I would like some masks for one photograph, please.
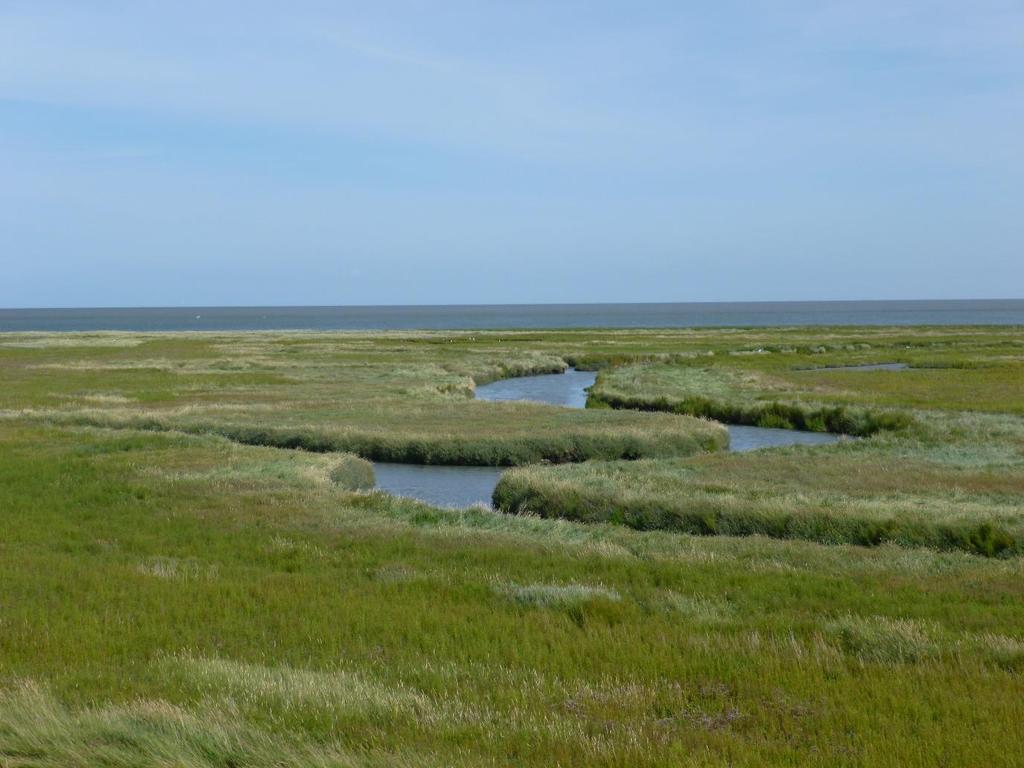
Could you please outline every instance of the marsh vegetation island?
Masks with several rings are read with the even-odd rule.
[[[724,329],[320,332],[25,332],[0,334],[0,504],[4,533],[0,548],[0,755],[7,765],[337,765],[394,764],[681,765],[721,759],[733,764],[1012,764],[1021,747],[1024,692],[1024,331],[1021,326]],[[731,451],[729,425],[828,440]],[[441,471],[434,497],[408,498],[424,484],[401,474]]]

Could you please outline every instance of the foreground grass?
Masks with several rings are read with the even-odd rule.
[[[5,534],[0,547],[0,765],[675,765],[792,763],[830,765],[1012,764],[1020,752],[1024,657],[1021,563],[885,547],[871,550],[749,538],[704,538],[499,514],[481,509],[448,512],[378,494],[352,494],[330,480],[329,457],[233,444],[214,437],[54,428],[10,421],[0,425],[0,500]]]

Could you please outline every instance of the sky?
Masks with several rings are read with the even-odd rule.
[[[360,2],[0,0],[0,307],[432,304],[1024,297],[1024,2],[905,2],[897,0],[730,2],[559,0]]]

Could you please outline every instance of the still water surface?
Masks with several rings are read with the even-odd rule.
[[[800,370],[813,372],[826,371],[903,371],[909,368],[909,364],[896,362],[894,363],[886,363],[866,364],[842,366],[829,366],[801,369]]]
[[[466,507],[475,504],[491,505],[492,495],[504,468],[498,467],[418,465],[376,462],[374,467],[378,488],[394,495],[414,498],[437,506],[448,507]]]
[[[750,451],[764,448],[794,445],[821,445],[834,443],[844,438],[838,435],[827,433],[747,426],[733,425],[727,425],[730,438],[730,450],[736,452]]]
[[[504,469],[491,467],[417,465],[377,463],[375,467],[378,487],[392,494],[419,499],[438,506],[463,507],[478,503],[490,505],[493,491]],[[530,401],[576,408],[585,408],[587,390],[595,381],[596,373],[571,369],[562,374],[549,374],[505,379],[478,387],[476,392],[478,399],[492,401]],[[763,448],[793,445],[819,445],[833,443],[842,438],[834,434],[730,425],[730,449],[734,451],[749,451]]]
[[[574,408],[585,408],[588,388],[593,385],[596,379],[596,372],[570,369],[562,374],[549,374],[519,377],[501,380],[477,387],[476,396],[479,400],[494,401],[530,401]]]

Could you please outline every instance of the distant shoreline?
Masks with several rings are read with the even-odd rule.
[[[637,303],[603,304],[442,305],[378,306],[71,308],[0,309],[0,332],[133,331],[358,330],[466,330],[533,329],[748,327],[805,326],[1024,325],[1024,299],[987,299],[983,300],[943,300]]]

